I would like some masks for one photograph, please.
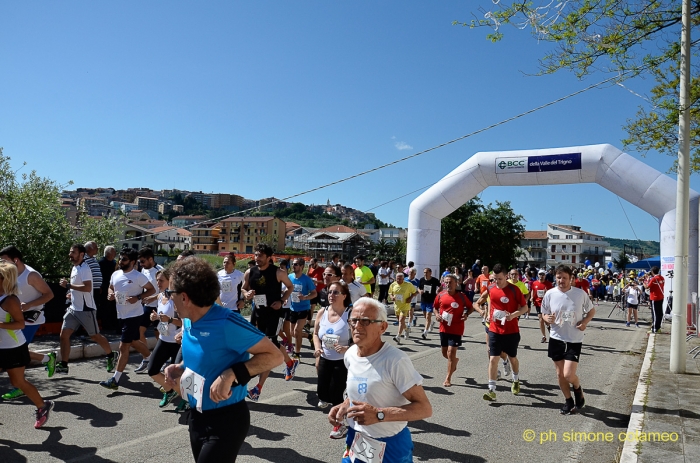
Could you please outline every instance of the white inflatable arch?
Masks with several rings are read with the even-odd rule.
[[[676,181],[608,144],[533,150],[477,153],[451,172],[412,202],[409,209],[407,248],[407,260],[414,261],[419,273],[427,266],[439,275],[441,220],[457,209],[489,186],[511,186],[596,183],[659,219],[660,227],[660,251],[662,266],[662,273],[667,279],[665,287],[667,292],[672,289],[672,283],[668,277],[672,275],[676,239],[675,211]],[[690,191],[690,229],[678,231],[689,234],[689,293],[698,291],[698,192]]]

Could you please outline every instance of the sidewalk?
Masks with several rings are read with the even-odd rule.
[[[677,375],[669,372],[671,338],[669,325],[664,325],[661,334],[650,335],[649,342],[632,409],[626,440],[620,460],[621,463],[650,462],[679,463],[700,462],[700,379],[700,356],[695,359],[688,355],[685,375]],[[686,352],[700,344],[699,338],[693,338],[687,343]]]

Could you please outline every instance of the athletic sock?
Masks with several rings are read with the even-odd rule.
[[[42,362],[43,363],[48,363],[50,361],[50,357],[47,355],[43,355]]]
[[[121,377],[122,373],[123,372],[116,371],[113,376],[116,382],[118,383]]]
[[[62,367],[68,367],[68,362],[66,361],[63,361],[59,362]]]
[[[518,374],[513,373],[512,376],[514,382],[517,382],[518,380]]]
[[[490,380],[489,379],[488,384],[489,391],[494,391],[495,393],[496,387],[496,381],[492,380]]]
[[[150,358],[150,355],[146,357],[143,357],[143,361],[146,362],[148,362]]]
[[[263,387],[263,385],[259,383],[258,382],[257,387],[259,392],[261,392]]]
[[[289,367],[292,367],[294,362],[292,362],[294,361],[290,359],[290,361],[285,364]]]

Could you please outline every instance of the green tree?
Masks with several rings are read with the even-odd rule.
[[[486,37],[494,42],[503,39],[506,24],[529,31],[538,42],[549,42],[555,46],[548,48],[539,63],[539,74],[549,74],[564,70],[570,71],[580,78],[595,72],[605,72],[620,76],[620,80],[643,74],[649,74],[657,81],[650,98],[651,109],[640,106],[635,118],[628,119],[624,128],[628,136],[622,140],[624,147],[638,150],[643,156],[653,150],[676,157],[678,149],[679,92],[678,71],[680,48],[681,1],[672,0],[615,0],[551,2],[547,1],[525,1],[485,2],[490,10],[482,9],[478,18],[467,22],[456,21],[452,23],[473,28],[485,27],[491,30]],[[700,81],[697,77],[691,80],[691,170],[700,170]],[[693,64],[691,75],[698,76],[700,40],[692,42]],[[700,25],[700,0],[691,0],[691,17],[694,28]]]
[[[478,258],[485,264],[491,266],[498,263],[508,266],[514,263],[519,253],[520,239],[525,229],[522,223],[523,218],[520,214],[515,214],[509,202],[496,202],[496,208],[489,204],[484,206],[479,198],[474,198],[442,220],[440,268],[457,265],[463,262],[473,262]]]
[[[10,164],[10,158],[3,155],[0,147],[0,246],[13,244],[22,252],[27,263],[41,273],[49,280],[55,280],[70,273],[70,265],[67,255],[74,238],[72,227],[67,220],[60,204],[60,197],[61,186],[47,178],[39,177],[35,171],[23,175],[18,179]]]
[[[121,234],[123,226],[123,217],[110,217],[96,218],[85,215],[82,215],[79,220],[78,227],[78,241],[83,243],[89,241],[95,241],[98,246],[98,256],[102,254],[105,246],[110,245],[114,245]]]

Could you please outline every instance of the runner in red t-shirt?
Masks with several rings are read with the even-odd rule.
[[[505,352],[509,358],[513,374],[513,382],[511,388],[512,393],[517,395],[520,391],[520,386],[518,377],[519,367],[517,356],[517,350],[520,339],[518,317],[527,312],[525,297],[517,286],[509,283],[507,279],[507,271],[501,264],[496,264],[493,269],[494,276],[496,285],[489,288],[489,348],[490,354],[488,391],[484,394],[483,399],[491,401],[496,400],[496,385],[499,359],[501,352]]]
[[[581,278],[583,277],[580,273],[579,276],[575,279],[574,284],[574,286],[581,289],[588,294],[590,295],[589,288],[590,290],[590,285],[589,281],[585,278]]]
[[[653,319],[651,332],[655,333],[660,329],[663,316],[663,310],[664,288],[665,280],[659,273],[659,268],[655,266],[651,268],[652,277],[648,281],[644,283],[644,286],[650,290],[650,299],[652,306],[652,311]]]
[[[546,343],[547,341],[545,329],[545,324],[541,312],[541,306],[543,297],[546,292],[553,287],[552,283],[546,280],[546,273],[543,269],[538,272],[538,280],[532,282],[530,294],[532,303],[534,304],[538,317],[540,326],[540,330],[542,334],[541,342]]]
[[[443,278],[447,286],[447,291],[443,291],[436,296],[433,306],[436,319],[440,324],[440,335],[442,354],[448,361],[447,370],[447,376],[442,386],[451,387],[451,375],[456,371],[459,360],[457,357],[457,351],[462,343],[462,338],[464,331],[464,322],[470,313],[474,310],[471,301],[461,292],[455,291],[460,279],[453,274],[449,274]]]
[[[321,290],[325,288],[325,284],[323,282],[323,274],[325,269],[318,265],[316,258],[312,258],[309,262],[309,267],[307,274],[313,281],[316,287],[316,297],[310,300],[311,305],[309,313],[307,317],[307,321],[304,327],[307,335],[313,348],[313,336],[310,324],[315,310],[317,310],[316,305],[320,305],[320,298]]]

